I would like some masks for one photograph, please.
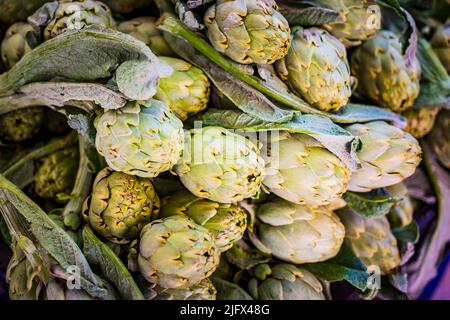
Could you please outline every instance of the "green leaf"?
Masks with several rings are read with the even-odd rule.
[[[225,253],[228,262],[239,267],[239,268],[244,270],[248,270],[259,264],[269,262],[270,258],[255,248],[250,246],[244,239],[241,239],[230,249]]]
[[[405,243],[409,242],[414,244],[418,242],[420,234],[419,229],[419,227],[415,221],[413,221],[413,222],[406,226],[392,229],[391,230],[395,237],[396,237],[397,241]]]
[[[303,7],[298,5],[298,1],[293,3],[288,1],[288,3],[283,3],[283,2],[279,4],[280,9],[280,13],[285,17],[291,27],[294,26],[299,25],[307,27],[312,26],[319,26],[337,21],[340,17],[340,13],[334,10],[329,8],[315,7]],[[311,4],[318,5],[312,2]]]
[[[128,300],[144,300],[144,297],[133,278],[122,262],[108,246],[96,237],[92,230],[88,225],[83,228],[83,236],[84,250],[86,257],[91,264],[99,266],[105,278],[117,288],[122,298]]]
[[[235,284],[219,278],[211,277],[212,282],[217,290],[217,295],[216,300],[253,300],[251,296],[239,286]]]
[[[359,215],[364,218],[369,218],[383,216],[389,213],[389,212],[392,207],[397,201],[396,199],[381,193],[378,189],[377,191],[366,193],[362,193],[346,192],[344,195],[344,199],[349,207],[353,211]]]

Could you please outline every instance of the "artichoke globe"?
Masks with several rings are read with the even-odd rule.
[[[372,190],[397,184],[413,174],[421,161],[421,149],[417,140],[411,135],[383,121],[376,121],[363,124],[355,124],[345,127],[349,132],[361,139],[362,147],[357,153],[362,167],[352,172],[348,186],[348,190],[358,192],[367,192]]]
[[[154,98],[165,102],[180,120],[184,121],[189,117],[198,113],[206,108],[209,100],[210,88],[210,83],[208,78],[202,70],[181,59],[166,57],[159,57],[158,59],[168,64],[174,70],[170,76],[160,79],[158,85],[156,94]]]
[[[143,16],[145,17],[138,17],[121,23],[117,26],[118,31],[128,34],[139,40],[143,42],[158,56],[173,56],[174,53],[165,40],[161,32],[157,29],[156,24],[157,17]]]
[[[34,181],[34,192],[40,197],[46,199],[50,199],[63,202],[66,201],[59,198],[59,194],[70,194],[74,185],[79,164],[79,151],[78,146],[73,146],[56,152],[42,159],[40,164],[35,174]]]
[[[400,255],[397,245],[397,241],[390,229],[389,222],[385,216],[373,218],[363,218],[351,210],[347,208],[338,212],[340,218],[345,226],[346,234],[346,241],[356,254],[367,267],[374,266],[380,269],[381,274],[385,274],[400,265]]]
[[[150,289],[148,294],[146,294],[146,300],[216,300],[217,291],[212,282],[209,278],[207,278],[194,285],[190,287],[186,288],[174,288],[170,289],[161,287],[156,285]]]
[[[72,1],[68,2],[60,1],[58,6],[51,19],[46,25],[43,31],[44,39],[47,40],[53,38],[66,31],[74,29],[78,30],[90,25],[95,25],[108,28],[115,28],[116,24],[111,11],[105,4],[99,1],[87,0],[82,1]]]
[[[88,202],[88,207],[85,213],[86,217],[93,229],[112,242],[122,244],[129,243],[130,241],[139,237],[140,232],[145,225],[157,217],[159,212],[160,202],[150,179],[141,177],[128,175],[121,172],[116,172],[107,167],[98,173],[94,181],[92,189],[92,193]]]
[[[450,169],[450,114],[450,110],[442,110],[439,114],[434,128],[429,137],[429,141],[432,146],[434,151],[442,165],[449,169]]]
[[[31,138],[39,131],[42,125],[44,116],[44,108],[40,107],[29,107],[6,113],[7,114],[0,115],[0,138],[12,142],[22,142]]]
[[[255,225],[256,232],[252,237],[252,241],[261,251],[270,253],[280,260],[297,264],[320,262],[332,258],[337,255],[344,239],[345,231],[344,227],[337,216],[330,210],[325,207],[320,207],[312,208],[302,205],[293,204],[282,199],[277,198],[261,205],[256,212],[257,222]]]
[[[412,135],[418,139],[423,137],[429,133],[432,129],[434,125],[437,115],[440,109],[438,108],[415,108],[413,107],[403,112],[402,116],[406,118],[407,125],[404,130]]]
[[[185,143],[182,157],[174,168],[181,181],[190,192],[199,197],[222,203],[235,203],[255,195],[260,188],[264,175],[264,161],[261,157],[258,147],[246,138],[220,127],[191,128],[186,134]]]
[[[306,270],[291,264],[282,263],[278,263],[271,267],[267,264],[261,264],[255,267],[252,271],[254,277],[249,281],[248,286],[249,292],[255,300],[325,300],[325,296],[323,292],[322,284],[313,274]]]
[[[392,196],[397,198],[397,202],[391,209],[387,216],[392,227],[397,228],[404,227],[412,223],[413,219],[413,212],[414,210],[412,202],[409,196],[408,189],[404,183],[400,183],[387,187],[386,189]]]
[[[276,63],[277,71],[281,78],[287,82],[292,90],[313,106],[324,111],[337,110],[346,105],[352,93],[351,86],[353,82],[348,64],[346,51],[344,45],[337,39],[324,30],[316,28],[308,28],[296,27],[292,29],[292,43],[287,55],[283,59]]]
[[[108,110],[95,121],[97,131],[96,138],[96,147],[98,152],[103,155],[109,166],[114,170],[143,177],[156,177],[159,173],[169,170],[180,159],[184,139],[182,123],[163,102],[151,99],[143,101],[130,101],[123,108],[115,110]]]
[[[236,62],[244,64],[271,64],[283,57],[287,54],[290,43],[290,29],[287,21],[278,11],[278,6],[274,0],[219,0],[205,11],[204,22],[207,29],[207,36],[216,50],[224,54]]]
[[[347,46],[355,46],[359,45],[364,41],[375,35],[379,31],[381,24],[381,10],[375,1],[367,0],[317,0],[316,3],[339,12],[340,20],[324,25],[325,28],[332,34],[340,40]]]
[[[446,23],[438,28],[435,32],[431,40],[431,45],[434,51],[446,69],[449,74],[450,72],[450,18]]]
[[[333,202],[338,200],[346,190],[350,175],[350,171],[334,154],[329,151],[315,139],[305,134],[291,134],[284,132],[275,137],[269,137],[267,144],[267,151],[265,155],[266,167],[266,174],[263,183],[271,192],[286,200],[299,204],[310,206],[317,206],[328,205]]]
[[[30,44],[28,39],[27,34],[34,31],[33,27],[29,24],[24,22],[17,22],[9,27],[6,32],[5,36],[1,44],[1,58],[5,66],[9,69],[19,61],[24,55],[32,50],[32,44]]]
[[[214,237],[208,230],[201,226],[197,225],[194,221],[187,217],[176,215],[159,220],[155,220],[144,226],[141,233],[139,247],[138,265],[142,276],[148,281],[156,284],[164,288],[184,288],[191,287],[204,279],[209,277],[215,270],[219,263],[220,257],[220,252],[214,241]]]
[[[358,81],[357,91],[361,94],[369,98],[382,107],[391,109],[396,112],[404,111],[413,105],[414,101],[419,94],[420,66],[418,61],[415,56],[408,60],[402,53],[402,45],[398,36],[389,31],[380,31],[376,36],[364,42],[362,46],[356,48],[351,57],[351,70]]]

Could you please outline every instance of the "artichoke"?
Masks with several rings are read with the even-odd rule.
[[[449,74],[450,72],[450,19],[445,24],[439,27],[435,32],[431,40],[431,45],[434,51],[446,69]]]
[[[109,110],[99,117],[96,121],[97,132],[96,137],[96,146],[99,153],[104,156],[107,163],[114,170],[143,177],[156,177],[159,173],[169,170],[180,158],[184,139],[182,123],[170,110],[165,104],[159,101],[150,99],[145,101],[130,101],[123,108],[116,110]]]
[[[348,190],[358,192],[367,192],[373,189],[389,186],[399,183],[414,173],[421,160],[421,149],[417,140],[408,133],[401,130],[382,121],[376,121],[363,124],[354,124],[346,127],[354,136],[358,136],[361,140],[362,144],[362,148],[356,153],[361,163],[361,168],[352,172],[348,186]]]
[[[277,60],[284,57],[288,51],[290,43],[290,31],[288,23],[284,17],[278,11],[278,6],[274,0],[219,0],[205,11],[204,22],[207,29],[207,35],[210,41],[216,50],[224,54],[233,60],[240,63],[245,64],[257,63],[258,64],[272,64]]]
[[[1,44],[1,58],[6,67],[10,68],[18,62],[24,55],[32,50],[32,46],[29,42],[29,39],[27,38],[27,34],[34,31],[33,27],[29,23],[19,22],[10,26],[6,32],[5,36]]]
[[[217,291],[212,282],[209,278],[207,278],[194,285],[190,287],[186,288],[172,288],[172,289],[155,286],[149,290],[149,294],[146,295],[148,300],[216,300]]]
[[[282,263],[278,263],[271,267],[266,264],[262,264],[255,267],[253,271],[254,276],[248,283],[249,292],[255,300],[325,300],[322,285],[318,279],[313,274],[306,270],[291,264]]]
[[[434,125],[436,117],[440,109],[438,108],[410,108],[401,114],[406,118],[407,125],[404,130],[412,135],[418,139],[423,137],[429,133],[432,129]]]
[[[117,28],[121,32],[126,33],[143,42],[158,56],[170,56],[174,55],[174,53],[165,40],[161,32],[157,29],[156,24],[157,18],[153,17],[149,17],[139,17],[120,23]]]
[[[74,146],[56,152],[48,156],[41,160],[41,163],[35,174],[34,181],[34,192],[40,197],[45,199],[62,200],[57,197],[59,193],[69,194],[71,193],[77,175],[79,156],[78,146]]]
[[[296,264],[311,263],[324,261],[333,257],[338,253],[344,239],[345,232],[344,227],[337,216],[331,211],[325,207],[310,208],[306,206],[294,204],[278,198],[261,205],[258,209],[256,215],[259,222],[254,226],[257,230],[256,237],[252,239],[255,245],[262,247],[264,252],[269,252],[278,259]]]
[[[232,247],[235,242],[242,238],[247,226],[247,213],[245,209],[236,204],[223,204],[205,199],[199,198],[186,191],[181,191],[163,201],[160,212],[161,218],[176,215],[186,215],[197,223],[210,231],[214,236],[216,244],[222,253]]]
[[[357,91],[361,94],[369,98],[379,105],[397,112],[403,111],[412,106],[419,93],[420,67],[418,60],[415,56],[408,60],[402,53],[402,46],[399,38],[393,33],[389,31],[382,31],[374,37],[366,41],[354,51],[351,57],[351,69],[358,81]]]
[[[381,17],[380,8],[374,1],[368,0],[318,0],[314,2],[340,12],[340,18],[338,21],[327,24],[324,26],[329,32],[342,41],[347,46],[351,46],[360,45],[362,41],[366,40],[374,35],[379,31],[381,23]]]
[[[198,68],[183,60],[175,58],[165,57],[159,57],[160,60],[171,66],[174,71],[170,76],[159,80],[157,92],[154,98],[162,101],[166,103],[179,119],[183,121],[189,117],[198,113],[206,108],[209,100],[210,87],[210,83],[204,72]]]
[[[220,252],[215,244],[213,235],[206,229],[198,225],[189,218],[177,215],[160,220],[155,220],[145,226],[142,230],[140,239],[139,250],[138,263],[141,274],[146,280],[165,288],[182,288],[191,287],[212,274],[215,270],[219,263],[220,257]]]
[[[90,224],[96,231],[112,242],[123,244],[137,238],[143,227],[153,219],[157,217],[159,212],[160,202],[150,179],[125,174],[121,172],[116,172],[107,167],[98,173],[94,181],[89,206],[86,214]]]
[[[49,0],[0,0],[0,22],[3,22],[7,24],[11,24],[17,21],[26,20],[29,15],[30,15]]]
[[[78,30],[90,25],[95,25],[110,28],[115,28],[116,24],[112,16],[111,10],[106,5],[99,1],[85,0],[84,1],[60,2],[50,21],[46,25],[43,31],[44,38],[47,40],[53,38],[62,33],[68,30],[74,29]]]
[[[276,64],[278,73],[282,79],[286,81],[294,92],[303,98],[313,106],[324,111],[337,110],[346,105],[352,92],[351,87],[353,81],[351,77],[345,47],[341,42],[324,30],[316,28],[311,28],[305,29],[301,27],[295,27],[292,31],[292,44],[285,58]]]
[[[439,114],[435,125],[433,130],[430,135],[430,139],[429,140],[432,146],[434,151],[442,165],[449,169],[450,169],[450,114],[450,110],[442,110]]]
[[[5,141],[20,142],[27,140],[33,137],[40,129],[42,125],[44,114],[44,109],[41,107],[32,107],[28,108],[25,108],[10,112],[7,113],[0,116],[0,138],[4,139]]]
[[[383,216],[374,218],[363,218],[348,208],[340,211],[338,214],[345,226],[346,234],[346,241],[361,260],[367,267],[372,266],[379,267],[382,274],[385,274],[400,265],[400,257],[396,239],[392,233],[387,218]]]
[[[221,127],[203,127],[189,130],[186,135],[184,148],[182,157],[174,168],[185,187],[195,195],[199,197],[222,203],[235,203],[255,195],[260,188],[264,175],[264,160],[260,157],[259,150],[251,141],[244,137],[233,133]]]
[[[333,154],[312,137],[302,134],[286,134],[280,134],[279,140],[273,139],[268,143],[266,163],[266,174],[263,183],[269,190],[282,198],[295,203],[311,206],[327,205],[339,199],[346,190],[350,175],[349,169]]]
[[[408,189],[404,183],[400,183],[395,185],[387,187],[386,190],[393,196],[397,198],[397,202],[391,209],[387,217],[394,228],[404,227],[410,224],[413,220],[413,205],[408,193]]]

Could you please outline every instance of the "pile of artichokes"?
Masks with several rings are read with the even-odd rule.
[[[0,235],[12,254],[5,275],[12,300],[234,300],[314,300],[337,299],[336,288],[349,284],[358,298],[418,297],[400,280],[407,273],[419,236],[417,213],[424,204],[410,186],[418,171],[435,184],[438,178],[430,173],[430,159],[436,159],[444,175],[450,167],[450,128],[449,25],[433,5],[419,11],[412,1],[341,0],[337,1],[244,0],[66,1],[0,1]],[[437,207],[442,192],[435,190]]]

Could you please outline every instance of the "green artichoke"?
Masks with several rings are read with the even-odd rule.
[[[104,156],[107,163],[114,170],[143,177],[156,177],[159,173],[169,170],[180,158],[184,139],[182,123],[170,110],[165,104],[159,101],[150,99],[145,101],[130,101],[123,108],[116,110],[109,110],[96,119],[97,134],[96,139],[96,146],[99,153]]]
[[[313,274],[306,270],[291,264],[282,263],[278,263],[271,267],[266,264],[262,264],[255,267],[253,271],[254,276],[248,283],[249,292],[255,300],[325,300],[322,285],[318,279]]]
[[[161,218],[176,215],[186,215],[197,223],[210,231],[214,236],[216,244],[222,253],[232,247],[235,242],[241,239],[247,227],[247,213],[245,209],[236,204],[223,204],[209,200],[196,197],[187,191],[181,191],[168,198],[163,201],[160,212]]]
[[[45,3],[50,0],[0,0],[0,21],[7,24],[11,24],[18,21],[26,20],[28,16],[29,16]]]
[[[256,246],[262,246],[264,252],[271,252],[273,256],[281,260],[297,264],[310,263],[324,261],[333,257],[338,253],[344,239],[345,232],[344,227],[337,216],[331,211],[325,207],[310,208],[306,206],[293,204],[282,199],[277,198],[273,200],[263,204],[258,209],[256,215],[258,222],[255,226],[257,240],[252,239]]]
[[[205,11],[204,22],[207,29],[207,35],[211,43],[216,50],[224,54],[233,60],[240,63],[245,64],[257,63],[258,64],[272,64],[277,60],[284,57],[288,51],[290,43],[290,31],[288,23],[284,17],[278,11],[278,6],[274,0],[219,0]]]
[[[220,257],[220,252],[215,244],[213,235],[206,229],[196,224],[189,218],[176,215],[160,220],[155,220],[148,224],[142,229],[139,247],[138,263],[141,274],[146,280],[165,288],[182,288],[191,287],[212,274],[219,263]]]
[[[449,74],[450,72],[450,19],[445,24],[439,27],[435,32],[431,40],[431,45],[433,49],[446,69]]]
[[[412,106],[419,93],[420,67],[419,63],[416,57],[412,57],[409,61],[402,53],[402,46],[399,38],[393,33],[389,31],[382,31],[374,37],[366,41],[354,51],[351,57],[351,69],[358,81],[357,91],[361,94],[369,98],[379,105],[397,112],[403,111]]]
[[[22,22],[17,22],[9,27],[6,32],[5,36],[1,44],[1,57],[4,64],[7,68],[10,68],[20,60],[24,55],[32,50],[32,46],[29,42],[27,38],[28,32],[33,32],[34,30],[30,24]]]
[[[376,121],[363,124],[354,124],[346,127],[352,134],[359,137],[362,142],[362,148],[356,153],[361,163],[361,168],[352,172],[348,186],[348,190],[358,192],[367,192],[373,189],[389,186],[399,183],[414,173],[421,160],[421,149],[417,140],[408,133],[401,130],[382,121]]]
[[[74,29],[78,30],[90,25],[96,25],[109,28],[115,28],[116,24],[112,16],[111,10],[106,5],[99,1],[87,0],[81,1],[66,2],[60,1],[59,5],[54,14],[51,21],[48,22],[43,31],[44,38],[47,40],[53,38],[62,33],[68,30]]]
[[[374,35],[379,31],[381,24],[381,12],[380,8],[374,1],[368,0],[318,0],[314,2],[340,12],[340,18],[338,21],[327,24],[324,27],[332,34],[343,42],[347,46],[351,46],[360,45],[362,41],[366,40]]]
[[[104,237],[113,242],[122,244],[127,243],[138,237],[140,232],[145,225],[157,217],[159,212],[160,202],[150,179],[133,176],[120,172],[116,172],[107,167],[98,173],[94,181],[88,209],[86,213],[87,217],[91,226]]]
[[[186,288],[171,288],[173,289],[159,287],[157,285],[150,289],[150,293],[146,295],[148,300],[216,300],[217,291],[212,282],[209,278],[207,278],[194,285],[190,287]]]
[[[278,73],[283,80],[287,81],[291,89],[313,106],[324,111],[337,110],[346,105],[352,93],[351,86],[353,82],[348,64],[346,51],[344,45],[337,39],[324,30],[316,28],[309,28],[295,27],[292,31],[292,43],[287,55],[281,60],[276,65]]]
[[[346,190],[350,175],[349,169],[333,154],[312,137],[302,134],[280,134],[279,140],[271,139],[268,143],[266,162],[266,174],[263,183],[269,190],[282,198],[295,203],[311,206],[327,205],[339,199]]]
[[[170,56],[174,55],[174,53],[165,40],[161,32],[157,29],[156,24],[157,17],[146,17],[138,17],[121,23],[117,26],[118,31],[128,34],[141,41],[145,43],[156,55],[161,56]]]
[[[40,129],[42,125],[44,114],[44,109],[41,107],[30,107],[21,109],[4,114],[0,116],[0,138],[4,139],[5,141],[20,142],[27,140],[33,137]]]
[[[223,203],[236,203],[257,193],[261,185],[264,175],[264,160],[260,157],[259,150],[251,141],[244,137],[233,133],[221,127],[203,127],[189,130],[186,135],[184,148],[182,157],[174,168],[185,187],[196,196]]]
[[[34,181],[34,190],[37,195],[42,198],[55,200],[59,201],[58,194],[62,193],[66,194],[70,194],[74,185],[79,163],[79,152],[78,146],[74,146],[56,152],[48,156],[41,160],[41,163],[35,174]]]
[[[198,113],[206,108],[209,100],[210,86],[209,80],[203,71],[187,62],[181,59],[166,57],[159,57],[160,60],[166,63],[173,68],[174,72],[168,77],[160,79],[158,85],[157,92],[154,98],[165,102],[180,120],[184,121],[189,117]]]
[[[397,198],[397,202],[391,209],[387,217],[394,228],[404,227],[410,224],[413,220],[413,205],[408,193],[408,189],[404,183],[400,183],[386,188],[386,189],[391,195]]]
[[[406,128],[404,130],[412,135],[418,139],[423,137],[429,133],[432,129],[434,125],[436,117],[440,109],[438,108],[411,108],[402,113],[402,116],[406,118],[407,124]]]
[[[450,110],[442,110],[439,114],[435,125],[433,130],[430,135],[430,139],[429,140],[433,148],[433,149],[439,160],[446,168],[450,169],[450,114]]]
[[[383,216],[374,218],[363,218],[347,208],[343,210],[339,211],[339,216],[344,224],[346,232],[346,241],[350,245],[354,252],[362,261],[367,267],[372,266],[379,267],[381,274],[385,274],[400,265],[400,257],[396,239],[392,233],[387,218]]]

